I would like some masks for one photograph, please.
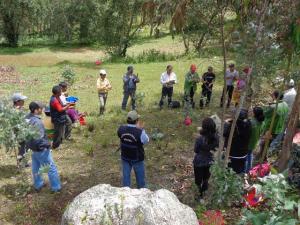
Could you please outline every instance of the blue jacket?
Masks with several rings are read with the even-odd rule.
[[[26,142],[27,147],[33,151],[42,151],[50,148],[50,144],[47,137],[43,123],[41,119],[41,118],[36,115],[32,114],[29,114],[26,118],[31,125],[37,129],[39,136],[40,137],[36,139],[32,139]]]

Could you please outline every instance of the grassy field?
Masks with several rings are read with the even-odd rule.
[[[126,114],[120,110],[122,95],[122,77],[128,65],[119,63],[104,63],[99,67],[94,64],[95,59],[104,57],[104,52],[90,48],[70,48],[54,49],[49,47],[33,48],[22,48],[16,52],[6,49],[0,50],[0,65],[13,65],[20,74],[21,83],[13,83],[9,82],[0,84],[0,95],[7,96],[18,90],[29,97],[28,103],[33,100],[39,100],[47,103],[51,95],[51,87],[61,81],[60,74],[65,64],[71,64],[77,75],[75,83],[69,91],[70,95],[79,96],[78,110],[89,112],[88,118],[90,131],[85,127],[75,128],[73,132],[74,142],[65,142],[59,151],[53,151],[54,158],[58,166],[63,185],[63,191],[59,194],[51,194],[48,187],[37,193],[31,190],[26,190],[27,195],[21,196],[25,188],[21,185],[23,180],[31,181],[30,168],[21,172],[17,170],[14,156],[8,154],[2,149],[0,153],[0,224],[28,224],[51,225],[59,224],[63,211],[68,204],[76,195],[94,185],[102,183],[107,183],[117,186],[121,185],[119,152],[115,152],[119,143],[116,133],[118,126],[126,121]],[[138,86],[138,92],[145,92],[143,106],[138,106],[138,110],[146,124],[146,130],[149,135],[158,130],[166,135],[162,141],[152,141],[146,148],[146,168],[148,187],[153,190],[164,188],[174,191],[182,202],[195,208],[192,166],[194,136],[197,127],[205,116],[215,113],[218,109],[222,81],[221,74],[222,63],[220,57],[213,55],[209,58],[183,58],[177,61],[154,63],[146,63],[134,65],[135,72],[139,74],[141,82]],[[165,109],[159,112],[157,104],[161,94],[160,75],[168,64],[172,64],[177,75],[179,82],[175,89],[174,99],[181,100],[183,91],[184,77],[191,63],[197,64],[200,75],[207,70],[208,65],[213,65],[217,74],[217,82],[215,86],[211,107],[200,111],[198,105],[193,114],[193,124],[189,127],[183,126],[184,114],[183,109],[173,110]],[[130,48],[129,55],[137,55],[147,49],[155,49],[174,54],[182,54],[184,50],[180,40],[173,40],[168,36],[158,40],[146,40]],[[101,118],[97,117],[98,109],[98,100],[95,86],[99,68],[106,69],[113,88],[108,97],[107,111],[105,116]],[[199,103],[200,87],[196,95],[196,102]]]

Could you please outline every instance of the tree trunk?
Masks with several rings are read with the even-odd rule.
[[[293,138],[298,122],[299,118],[300,106],[300,82],[299,82],[297,90],[297,94],[289,117],[288,124],[285,137],[284,136],[283,146],[278,159],[278,170],[279,172],[283,172],[287,167],[288,163],[291,153],[293,143]]]

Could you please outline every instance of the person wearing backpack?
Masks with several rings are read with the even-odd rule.
[[[162,86],[162,92],[161,99],[159,103],[160,110],[161,108],[162,110],[163,102],[166,96],[168,96],[168,106],[170,106],[172,102],[173,90],[173,85],[177,83],[177,79],[176,74],[172,71],[173,69],[172,65],[168,65],[165,72],[161,74],[161,78],[160,79]]]
[[[135,110],[136,108],[136,99],[135,95],[136,91],[136,84],[140,82],[138,75],[133,74],[134,69],[133,66],[128,66],[127,68],[127,72],[123,77],[123,85],[124,93],[122,104],[122,110],[126,110],[126,108],[129,97],[131,98],[132,110]]]
[[[202,126],[200,130],[200,136],[196,140],[195,144],[194,149],[195,154],[193,162],[194,168],[195,182],[198,187],[201,199],[204,193],[208,188],[208,183],[210,176],[210,167],[213,162],[213,155],[212,151],[216,151],[216,149],[219,145],[219,137],[217,131],[216,124],[212,118],[205,118],[202,122]]]
[[[130,187],[131,183],[131,170],[133,169],[135,173],[137,186],[139,188],[145,188],[146,186],[145,177],[144,154],[144,148],[143,146],[149,142],[149,138],[144,129],[144,124],[139,120],[140,116],[136,111],[130,111],[127,116],[127,125],[120,126],[117,132],[118,136],[120,139],[121,158],[122,164],[122,168],[123,176],[122,183],[124,187]]]

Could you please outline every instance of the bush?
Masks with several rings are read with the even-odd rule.
[[[76,74],[70,65],[66,65],[64,68],[63,72],[62,72],[61,76],[65,82],[66,81],[69,85],[72,85],[75,81]]]

